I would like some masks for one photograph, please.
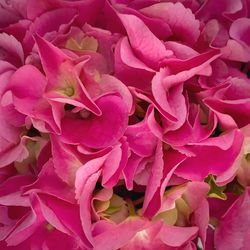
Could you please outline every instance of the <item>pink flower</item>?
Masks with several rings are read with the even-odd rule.
[[[228,249],[228,247],[236,249],[247,249],[249,239],[248,234],[248,227],[249,223],[248,221],[249,215],[248,217],[249,207],[249,189],[246,189],[245,193],[235,201],[232,205],[222,217],[219,225],[216,229],[215,234],[215,247],[221,249]]]
[[[144,0],[81,0],[77,1],[61,0],[2,0],[0,6],[0,224],[0,249],[75,249],[79,250],[104,249],[166,249],[173,250],[248,249],[248,228],[249,142],[249,74],[250,70],[249,17],[250,5],[247,0],[172,0],[166,1]]]

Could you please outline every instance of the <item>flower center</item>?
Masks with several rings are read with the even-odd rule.
[[[73,87],[69,86],[69,87],[64,88],[64,94],[69,97],[72,97],[73,96],[75,92]]]

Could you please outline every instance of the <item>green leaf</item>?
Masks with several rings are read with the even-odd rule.
[[[205,181],[209,184],[210,188],[209,192],[208,193],[208,197],[215,198],[223,200],[226,200],[227,198],[226,194],[224,192],[226,188],[226,186],[217,186],[216,181],[215,183],[215,179],[213,175],[209,175],[206,179]]]

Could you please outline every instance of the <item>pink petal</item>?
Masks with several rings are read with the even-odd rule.
[[[57,32],[63,29],[64,27],[65,31],[67,26],[67,25],[71,23],[71,21],[74,17],[76,15],[76,11],[72,9],[60,8],[58,9],[52,10],[44,13],[40,16],[38,16],[30,26],[28,32],[27,32],[23,42],[28,48],[32,49],[34,42],[32,35],[37,34],[41,36],[43,36],[51,32]],[[30,3],[28,3],[29,7]]]
[[[188,147],[196,156],[191,157],[185,160],[178,168],[175,173],[179,176],[188,179],[194,180],[198,180],[202,181],[208,174],[212,174],[220,176],[230,168],[231,168],[238,154],[239,154],[243,139],[242,135],[239,130],[234,130],[216,138],[210,138],[200,143],[194,144]],[[210,156],[213,155],[213,157]]]
[[[133,15],[119,14],[119,17],[123,23],[126,30],[132,47],[138,57],[149,66],[153,68],[157,68],[159,61],[171,55],[171,51],[167,51],[163,43],[156,37],[153,34],[143,22],[137,17]]]
[[[133,125],[128,126],[127,131],[126,129],[125,135],[129,144],[130,149],[139,156],[144,157],[152,156],[156,147],[157,143],[157,139],[152,133],[148,125],[148,117],[150,113],[150,109],[148,109],[148,110],[143,121],[137,123]]]
[[[0,167],[2,167],[6,166],[15,161],[21,162],[29,156],[29,153],[27,148],[26,147],[26,143],[28,139],[27,137],[22,137],[21,141],[17,145],[13,144],[4,151],[0,153]]]
[[[222,250],[229,249],[238,249],[247,250],[250,242],[249,235],[250,234],[249,229],[249,209],[250,205],[249,194],[249,189],[246,189],[245,193],[237,199],[224,215],[219,225],[216,229],[215,234],[215,247]]]
[[[168,113],[167,119],[169,118],[173,121],[172,117],[177,119],[178,127],[180,127],[184,122],[186,118],[187,109],[186,106],[186,102],[184,96],[182,95],[183,87],[182,83],[178,83],[180,84],[174,86],[170,83],[167,85],[163,83],[165,83],[169,76],[167,76],[167,74],[166,70],[161,69],[159,73],[156,74],[152,81],[152,92],[154,97],[156,101],[161,107],[162,109]],[[167,88],[164,88],[164,84],[166,87]]]
[[[79,204],[80,202],[80,214],[83,230],[89,242],[93,245],[94,241],[91,230],[91,212],[90,214],[91,208],[91,202],[92,192],[93,192],[97,181],[100,175],[100,169],[99,171],[90,175],[90,174],[86,177],[88,178],[84,178],[84,187],[80,197]]]
[[[24,54],[23,49],[21,44],[16,38],[5,33],[1,33],[0,36],[0,48],[1,46],[0,56],[1,60],[5,60],[11,63],[16,66],[20,66],[23,64],[24,60]]]
[[[124,139],[121,140],[121,145],[115,147],[110,153],[108,158],[105,162],[102,172],[102,186],[107,187],[105,188],[110,188],[114,187],[117,183],[121,175],[121,174],[125,167],[127,163],[128,159],[129,149],[127,141]]]
[[[65,61],[70,59],[67,55],[62,52],[61,50],[50,43],[46,41],[42,38],[36,34],[35,39],[38,48],[41,59],[42,64],[45,72],[52,85],[55,84],[56,78],[59,72],[60,66]]]
[[[71,203],[75,203],[75,196],[74,189],[70,187],[65,183],[56,175],[54,167],[52,160],[49,160],[43,167],[41,171],[38,176],[37,180],[33,183],[29,185],[27,185],[22,189],[25,194],[37,193],[40,194],[40,193],[45,194],[59,198],[63,200]]]
[[[119,11],[120,12],[124,14],[131,14],[141,19],[155,36],[162,40],[166,39],[172,35],[172,32],[168,24],[162,20],[152,17],[144,15],[138,11],[132,8],[118,5],[119,6],[116,6]]]
[[[116,46],[115,53],[115,76],[124,82],[126,85],[138,87],[142,89],[149,89],[151,80],[153,78],[154,72],[154,71],[137,58],[133,52],[129,44],[128,38],[124,38],[120,40]]]
[[[99,250],[106,248],[105,249],[107,250],[118,249],[125,245],[126,244],[134,237],[136,233],[142,230],[146,227],[147,227],[148,221],[142,219],[134,218],[130,218],[120,224],[115,226],[109,230],[106,231],[94,237],[94,249]]]
[[[96,103],[100,108],[102,115],[100,116],[91,115],[85,119],[74,119],[65,117],[62,121],[62,137],[63,141],[70,143],[80,143],[88,147],[101,148],[109,146],[113,144],[119,140],[122,136],[127,126],[128,118],[128,112],[126,104],[122,100],[121,98],[113,95],[108,95],[99,98]],[[72,127],[76,128],[72,132]]]
[[[30,203],[28,197],[22,197],[21,194],[22,194],[21,189],[24,186],[30,184],[33,180],[34,179],[30,176],[25,176],[19,175],[11,177],[4,182],[0,185],[0,204],[7,206],[20,206],[29,207]]]
[[[154,193],[159,192],[160,187],[163,176],[163,169],[164,165],[163,158],[163,154],[162,143],[159,141],[156,148],[154,161],[151,167],[151,172],[145,194],[145,197],[143,205],[143,212],[144,216],[148,217],[152,217],[158,210],[160,207],[160,199],[152,199],[156,197]]]
[[[250,36],[249,38],[250,23],[250,19],[248,18],[240,18],[233,22],[230,28],[230,36],[241,44],[249,51],[249,42]]]
[[[38,46],[41,59],[44,70],[48,79],[48,85],[46,89],[47,95],[49,99],[60,102],[64,103],[68,103],[76,106],[85,107],[89,110],[98,115],[102,114],[101,113],[98,107],[90,97],[78,76],[72,62],[69,57],[65,54],[58,48],[53,45],[42,38],[36,35],[36,42]],[[68,87],[70,90],[70,94],[64,94],[64,91],[67,91]],[[50,59],[53,58],[53,60]]]
[[[84,234],[82,228],[80,221],[80,214],[78,205],[74,205],[47,195],[39,195],[39,200],[42,212],[46,220],[53,226],[62,232],[64,232],[69,235],[75,238],[80,242],[77,243],[83,247],[89,247],[89,243]]]
[[[58,131],[59,129],[58,125],[55,121],[53,115],[51,107],[45,98],[43,98],[44,91],[47,83],[45,77],[41,74],[39,70],[33,66],[29,65],[25,65],[17,70],[12,76],[10,81],[9,88],[13,95],[13,100],[15,107],[19,112],[29,116],[35,120],[39,120],[43,123],[46,122],[54,131]],[[28,82],[31,84],[26,84]]]
[[[213,19],[222,19],[224,16],[224,14],[236,13],[238,11],[243,7],[241,1],[227,0],[223,0],[219,2],[218,2],[215,0],[206,0],[204,4],[202,6],[197,13],[197,17],[205,21]]]
[[[132,112],[132,108],[133,102],[132,96],[128,88],[120,81],[114,77],[113,77],[110,75],[102,75],[101,81],[100,84],[102,90],[104,94],[109,93],[119,93],[125,103],[126,103],[128,111],[131,113]]]
[[[55,171],[60,178],[71,186],[74,184],[75,178],[75,174],[77,170],[82,164],[80,160],[79,160],[77,156],[70,147],[69,145],[61,143],[59,139],[55,136],[52,135],[51,138],[52,148],[52,152],[53,160]]]
[[[126,186],[128,190],[133,190],[133,185],[134,177],[136,173],[136,171],[139,165],[143,159],[143,158],[140,157],[132,152],[124,169],[123,170],[123,175],[125,180]]]
[[[171,28],[173,33],[177,38],[185,43],[193,45],[197,40],[200,34],[199,27],[200,25],[198,20],[196,20],[194,15],[190,9],[183,7],[182,3],[178,3],[172,4],[174,3],[158,3],[150,6],[141,10],[141,12],[149,16],[156,17],[163,19]]]
[[[190,241],[196,237],[198,231],[198,227],[181,227],[169,226],[165,224],[166,225],[163,225],[159,233],[162,241],[167,245],[173,247],[179,247],[183,245],[185,243],[189,241]],[[168,237],[165,236],[168,235]]]
[[[1,8],[0,11],[0,27],[3,28],[9,26],[11,24],[16,23],[19,19],[19,15],[18,17],[17,13],[12,12],[3,8]]]

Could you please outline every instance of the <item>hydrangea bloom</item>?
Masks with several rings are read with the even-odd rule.
[[[248,250],[250,242],[249,230],[250,188],[250,63],[250,2],[246,0],[68,0],[1,0],[0,5],[0,244],[0,249],[83,250],[131,250],[135,249],[190,250],[200,249],[207,250]]]

